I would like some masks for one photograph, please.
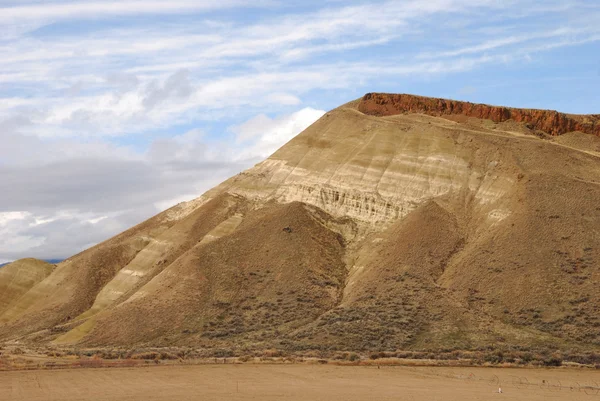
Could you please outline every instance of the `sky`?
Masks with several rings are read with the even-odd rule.
[[[555,109],[572,113],[600,113],[600,3],[596,0],[427,0],[368,1],[188,0],[78,0],[0,0],[0,263],[24,257],[66,258],[110,237],[179,202],[193,199],[223,180],[258,163],[329,110],[368,92],[408,93],[507,106]]]

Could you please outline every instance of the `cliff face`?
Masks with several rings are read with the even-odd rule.
[[[520,109],[458,101],[436,98],[432,98],[403,94],[368,93],[362,99],[359,104],[358,109],[365,114],[377,116],[388,116],[406,113],[419,113],[434,116],[457,115],[491,120],[498,123],[510,120],[529,124],[530,128],[540,130],[555,136],[574,131],[579,131],[589,134],[600,136],[600,115],[570,115],[550,110]]]

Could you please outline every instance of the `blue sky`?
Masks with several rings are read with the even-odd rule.
[[[600,113],[600,4],[596,1],[519,1],[503,0],[294,1],[184,0],[162,1],[12,1],[0,0],[0,192],[0,261],[25,257],[64,258],[108,237],[177,202],[193,198],[224,179],[260,161],[328,110],[371,91],[408,93],[520,107],[549,108],[574,113]]]

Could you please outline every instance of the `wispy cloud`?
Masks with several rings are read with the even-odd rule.
[[[534,50],[541,51],[553,48],[591,42],[596,41],[600,33],[600,26],[593,26],[582,28],[562,28],[554,29],[549,31],[530,33],[518,36],[516,35],[497,38],[479,43],[475,45],[460,48],[448,51],[431,52],[419,54],[416,58],[423,59],[430,59],[447,58],[482,53],[488,53],[503,48],[510,47],[510,51],[515,52],[531,51]],[[516,47],[513,45],[520,45]]]
[[[105,1],[78,1],[34,3],[23,5],[13,3],[0,8],[0,22],[8,22],[30,20],[44,20],[49,19],[54,21],[67,19],[100,18],[110,16],[120,16],[154,14],[180,14],[192,11],[203,11],[235,7],[248,7],[250,3],[240,0],[222,0],[217,2],[202,0],[172,0],[168,1],[152,0],[136,0],[120,1],[109,0]],[[260,1],[252,2],[252,7],[269,4],[269,1]]]

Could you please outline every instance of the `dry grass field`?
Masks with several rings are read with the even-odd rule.
[[[496,368],[368,367],[289,365],[205,365],[201,366],[173,366],[115,369],[91,369],[0,372],[0,400],[63,401],[88,400],[105,401],[122,400],[259,400],[263,401],[274,400],[373,400],[442,401],[494,400],[600,400],[598,385],[600,378],[598,371],[585,369],[500,369]],[[499,386],[503,392],[498,394]]]

